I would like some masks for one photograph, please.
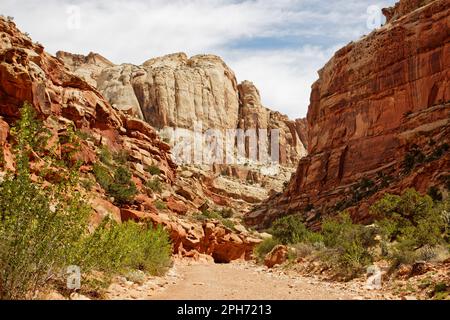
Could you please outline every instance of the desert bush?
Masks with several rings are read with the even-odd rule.
[[[303,258],[307,257],[311,255],[316,251],[316,247],[314,245],[306,243],[299,243],[292,245],[292,247],[294,249],[296,256],[296,258]]]
[[[128,152],[124,150],[121,150],[113,154],[113,159],[118,165],[122,165],[122,166],[127,164],[129,154]]]
[[[254,254],[258,261],[260,262],[264,261],[265,256],[276,246],[281,243],[279,241],[271,237],[265,239],[259,244],[255,247],[254,252]]]
[[[146,279],[145,277],[145,273],[140,270],[132,270],[128,272],[127,272],[125,276],[127,280],[138,284],[141,285],[143,285],[144,284]]]
[[[445,242],[445,237],[448,232],[448,226],[444,216],[445,208],[445,204],[439,203],[434,203],[431,197],[427,195],[423,196],[413,189],[408,189],[400,196],[388,194],[372,206],[371,210],[374,215],[380,219],[377,224],[384,241],[392,244],[387,254],[394,266],[403,263],[410,263],[419,258],[420,254],[417,250],[427,247],[435,247]]]
[[[101,164],[97,163],[96,162],[93,166],[93,172],[97,182],[98,182],[103,189],[107,192],[109,187],[112,183],[113,182],[113,178],[110,173],[109,169]]]
[[[106,220],[92,233],[88,233],[88,220],[91,209],[81,194],[77,191],[79,184],[83,183],[78,176],[78,163],[70,167],[68,163],[58,161],[44,148],[48,132],[42,123],[37,121],[31,105],[25,104],[21,111],[21,117],[11,131],[16,160],[16,173],[8,173],[0,184],[0,299],[18,299],[33,298],[36,292],[51,279],[59,279],[68,265],[77,265],[81,268],[83,278],[88,278],[90,271],[96,269],[114,273],[127,269],[139,269],[156,275],[165,271],[170,264],[171,246],[167,232],[161,228],[154,229],[131,222],[119,224]],[[46,162],[45,167],[57,168],[61,179],[49,185],[42,177],[36,182],[30,179],[30,156],[32,152]],[[110,191],[114,183],[125,185],[130,181],[130,174],[125,171],[116,171],[112,178],[102,163],[94,167],[97,179]],[[55,162],[65,166],[55,167]],[[69,137],[66,143],[73,139]]]
[[[427,194],[435,201],[441,201],[443,200],[443,196],[439,189],[437,187],[433,186],[428,189],[428,193]]]
[[[147,180],[145,184],[146,187],[152,191],[155,192],[161,193],[162,191],[162,186],[160,181],[158,178],[154,178],[151,180]]]
[[[219,213],[221,217],[225,218],[223,219],[228,219],[233,217],[234,216],[234,212],[233,209],[229,208],[223,208]]]
[[[93,138],[93,137],[89,132],[81,130],[76,130],[75,133],[78,138],[85,141],[94,139]]]
[[[102,145],[99,149],[99,158],[102,163],[108,166],[112,165],[113,157],[111,152],[106,145]]]
[[[448,296],[450,295],[450,287],[447,283],[443,282],[439,282],[439,283],[434,284],[434,288],[432,292],[433,298],[433,299],[438,300],[448,300]]]
[[[224,226],[232,230],[235,230],[235,224],[232,220],[228,219],[222,219],[221,222]]]
[[[46,134],[44,127],[36,118],[34,111],[29,104],[24,104],[20,111],[21,116],[11,131],[13,138],[17,169],[15,174],[9,173],[0,186],[0,299],[16,299],[33,298],[35,293],[48,279],[62,268],[72,262],[74,253],[73,249],[81,238],[86,227],[89,208],[80,194],[76,191],[77,179],[76,168],[61,168],[60,174],[64,176],[61,183],[44,186],[30,180],[30,152],[39,152],[42,141],[36,140]]]
[[[409,247],[413,249],[417,249],[427,245],[436,245],[442,242],[446,227],[440,206],[433,203],[433,200],[428,196],[423,196],[413,189],[407,189],[402,196],[391,195],[389,194],[384,197],[371,208],[372,212],[379,218],[381,218],[378,224],[380,230],[385,239],[391,242],[394,241],[402,242]]]
[[[155,202],[155,206],[158,210],[162,210],[167,209],[167,204],[160,200],[156,200]]]
[[[375,244],[371,231],[364,226],[353,223],[351,218],[348,213],[345,212],[340,214],[337,218],[329,218],[324,221],[322,225],[322,232],[325,246],[334,249],[332,254],[336,253],[335,259],[339,266],[350,275],[355,275],[373,260],[368,248]]]
[[[194,218],[202,222],[209,220],[217,220],[222,223],[222,225],[230,229],[235,231],[235,223],[231,220],[227,218],[224,217],[229,216],[230,216],[229,210],[233,211],[230,209],[224,209],[220,211],[209,210],[205,210],[200,214],[195,215]]]
[[[160,168],[154,165],[152,165],[147,167],[146,166],[146,171],[152,175],[159,175],[161,174],[161,170],[159,169]]]
[[[116,170],[114,174],[114,179],[113,183],[109,186],[108,191],[109,194],[114,197],[114,201],[119,204],[123,204],[130,203],[134,198],[137,193],[136,185],[131,179],[132,175],[128,168],[123,166],[119,166]]]
[[[153,275],[158,275],[164,273],[170,265],[171,246],[168,233],[160,227],[154,229],[150,226],[144,226],[131,221],[119,224],[109,220],[105,220],[102,225],[97,228],[93,234],[86,238],[80,247],[78,259],[78,263],[85,266],[88,269],[94,269],[109,272],[124,272],[130,269],[136,269],[148,272]]]
[[[94,164],[93,171],[97,181],[101,186],[105,190],[109,196],[114,197],[114,202],[119,205],[126,204],[132,202],[134,198],[137,193],[136,185],[131,179],[132,176],[130,170],[123,166],[117,167],[112,177],[109,169],[101,164]]]
[[[94,181],[88,178],[87,178],[80,180],[80,185],[87,191],[91,191],[91,189],[92,189],[94,185]]]
[[[202,213],[202,215],[208,219],[211,219],[222,220],[222,216],[216,211],[210,210],[204,210]]]
[[[271,231],[273,236],[277,239],[284,244],[293,244],[303,242],[318,242],[322,241],[321,235],[309,231],[303,223],[298,216],[291,215],[291,216],[284,217],[277,220],[273,223]]]
[[[407,153],[405,155],[403,163],[404,171],[407,175],[408,174],[418,165],[422,163],[426,160],[426,157],[421,150],[417,145],[412,145],[409,149]]]

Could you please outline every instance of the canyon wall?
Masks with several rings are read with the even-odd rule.
[[[246,215],[245,220],[248,224],[261,228],[268,227],[273,220],[284,215],[296,214],[302,217],[310,227],[318,228],[323,217],[336,214],[343,210],[348,210],[356,222],[371,222],[369,206],[385,192],[399,193],[410,186],[425,194],[432,187],[442,193],[448,193],[450,174],[449,152],[450,118],[450,2],[446,0],[426,1],[401,0],[395,7],[386,10],[388,23],[367,36],[340,49],[319,73],[319,79],[313,86],[307,119],[308,125],[308,156],[300,160],[297,170],[285,191],[275,195]]]
[[[68,156],[62,150],[76,150],[71,161],[81,161],[80,176],[82,183],[78,187],[88,200],[92,208],[91,227],[94,228],[107,216],[118,222],[133,220],[163,225],[171,236],[174,253],[195,258],[204,254],[219,262],[227,262],[237,259],[250,259],[253,247],[261,241],[254,237],[244,228],[237,224],[235,229],[226,226],[216,219],[196,220],[194,216],[201,214],[203,209],[216,202],[226,203],[227,198],[207,189],[199,175],[178,175],[177,166],[172,159],[170,146],[161,140],[156,130],[147,123],[112,107],[108,100],[94,86],[103,75],[103,68],[114,68],[113,64],[99,55],[91,54],[87,57],[70,55],[70,59],[75,65],[90,66],[78,72],[86,81],[68,70],[61,60],[46,53],[42,45],[34,42],[25,34],[21,33],[10,19],[0,17],[0,151],[3,156],[0,162],[0,180],[6,173],[15,171],[15,156],[11,146],[14,141],[10,130],[19,116],[19,111],[26,101],[33,105],[39,119],[52,134],[50,141],[54,141],[57,147],[52,151],[60,162]],[[95,166],[100,165],[107,170],[104,174],[112,178],[111,172],[119,167],[119,163],[129,171],[137,190],[136,196],[127,203],[118,203],[97,181]],[[31,179],[37,182],[42,161],[38,154],[33,153],[31,159]],[[67,137],[70,127],[80,145],[75,147]],[[157,181],[161,190],[149,188],[147,183]],[[107,151],[111,153],[107,165],[102,159]],[[53,183],[51,174],[47,179],[44,183]],[[54,167],[55,173],[62,168]]]
[[[279,113],[270,110],[262,106],[258,90],[251,82],[245,81],[239,84],[234,73],[220,57],[212,55],[199,55],[189,58],[183,52],[150,59],[139,66],[129,64],[113,65],[106,59],[93,52],[86,57],[58,51],[57,57],[76,74],[95,86],[114,107],[136,117],[143,119],[154,127],[161,130],[167,127],[176,128],[192,129],[195,122],[202,122],[202,129],[280,129],[280,161],[283,166],[294,167],[306,153],[302,138],[304,139],[303,127],[296,126],[296,122]]]

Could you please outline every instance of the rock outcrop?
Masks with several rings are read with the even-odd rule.
[[[286,116],[262,106],[259,92],[252,82],[245,81],[238,85],[240,101],[239,118],[238,128],[244,130],[253,129],[257,130],[262,129],[274,130],[279,130],[279,143],[280,147],[279,154],[279,159],[281,164],[296,164],[298,160],[307,154],[297,130],[296,122],[291,120]],[[270,151],[269,141],[266,147]]]
[[[313,85],[308,115],[308,156],[300,160],[296,173],[283,193],[275,195],[249,213],[244,219],[248,224],[262,228],[269,226],[274,219],[284,215],[297,214],[303,216],[307,224],[315,228],[319,227],[320,219],[327,215],[333,215],[347,208],[356,222],[370,222],[369,206],[385,192],[399,193],[410,186],[425,194],[430,187],[438,188],[442,193],[448,193],[450,161],[449,145],[450,130],[450,4],[447,0],[423,1],[402,1],[394,8],[397,18],[388,18],[389,23],[367,36],[340,49],[319,73],[320,79]]]
[[[143,212],[126,209],[122,211],[122,220],[126,221],[131,219],[137,221],[147,221],[151,222],[155,225],[163,225],[170,233],[174,248],[174,252],[184,257],[198,258],[203,254],[211,256],[218,263],[227,263],[231,261],[240,259],[247,260],[252,258],[253,249],[255,245],[261,242],[261,240],[250,235],[246,231],[242,232],[235,232],[224,226],[217,220],[208,221],[200,224],[162,213],[148,212]]]
[[[287,247],[283,245],[277,245],[267,254],[264,260],[264,264],[269,268],[272,268],[277,265],[281,265],[283,263],[287,260],[289,251]]]
[[[0,145],[3,156],[0,165],[0,178],[7,171],[14,171],[14,155],[11,151],[11,142],[10,127],[19,118],[19,108],[27,101],[32,104],[43,124],[54,134],[51,140],[60,141],[70,126],[80,139],[80,145],[74,157],[81,161],[80,176],[84,181],[96,181],[94,174],[94,164],[101,164],[102,151],[107,150],[115,157],[120,157],[121,163],[129,169],[138,192],[134,200],[127,204],[117,204],[97,182],[91,187],[80,185],[89,195],[89,203],[92,207],[91,228],[95,228],[107,216],[118,222],[133,219],[137,221],[150,220],[156,224],[163,224],[170,233],[174,247],[174,252],[187,256],[194,256],[204,253],[211,255],[218,261],[227,262],[236,259],[249,259],[254,245],[260,241],[245,231],[238,232],[227,228],[219,221],[197,221],[192,214],[201,214],[200,209],[206,200],[201,186],[188,181],[181,181],[177,174],[177,166],[173,161],[169,145],[162,141],[157,132],[152,126],[142,120],[115,109],[92,84],[102,77],[104,68],[115,68],[109,61],[93,53],[86,57],[59,54],[59,59],[46,53],[43,46],[32,42],[28,36],[20,32],[12,21],[0,17]],[[77,75],[67,69],[63,62],[68,61],[85,69],[79,70]],[[146,185],[147,181],[157,181],[155,189],[162,188],[161,192],[151,190]],[[32,163],[32,176],[40,169]],[[181,193],[183,186],[192,193]],[[154,168],[154,174],[148,168]]]
[[[393,7],[385,8],[382,11],[386,18],[386,22],[388,23],[392,21],[400,18],[434,1],[435,0],[402,0],[398,2]]]
[[[303,127],[296,126],[296,122],[281,114],[262,107],[258,90],[251,82],[245,81],[238,85],[234,72],[225,64],[221,58],[213,55],[199,55],[189,58],[183,53],[172,54],[148,60],[139,66],[129,64],[109,65],[97,55],[92,53],[85,57],[64,52],[58,52],[57,57],[67,65],[74,73],[95,84],[98,89],[115,108],[144,120],[159,130],[169,127],[176,128],[193,129],[195,123],[201,123],[203,130],[212,129],[280,129],[280,161],[282,165],[295,167],[299,159],[306,154],[302,141],[304,138]]]

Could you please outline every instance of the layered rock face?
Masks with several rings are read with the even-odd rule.
[[[158,129],[163,129],[167,127],[193,129],[195,123],[202,123],[202,130],[213,129],[280,129],[280,164],[294,167],[306,153],[300,136],[303,128],[297,127],[295,122],[290,120],[285,116],[261,106],[259,92],[251,82],[245,81],[238,85],[234,72],[219,57],[212,55],[200,55],[189,58],[183,53],[172,54],[148,60],[141,66],[126,64],[114,66],[104,64],[105,59],[100,59],[97,55],[91,54],[84,58],[59,51],[57,55],[74,73],[83,77],[90,83],[95,83],[98,89],[115,108],[142,119]]]
[[[204,127],[223,129],[236,127],[238,120],[239,98],[237,92],[237,84],[234,74],[219,57],[211,55],[200,55],[189,58],[182,52],[148,60],[141,66],[126,64],[118,66],[110,66],[96,73],[92,78],[96,80],[96,86],[110,102],[115,107],[123,110],[132,109],[133,113],[142,117],[157,129],[168,127],[193,128],[194,122],[202,121]],[[73,55],[75,59],[64,59],[71,54],[58,51],[57,56],[61,57],[74,73],[82,74],[84,69],[92,69],[91,65],[81,65],[76,63],[77,55]]]
[[[262,106],[259,91],[250,81],[244,81],[238,86],[241,103],[239,111],[239,121],[238,128],[246,130],[249,129],[257,129],[279,130],[279,159],[281,164],[296,164],[298,160],[306,155],[306,151],[297,130],[296,123],[280,113],[269,109]],[[270,141],[271,136],[268,137],[267,149],[270,150]]]
[[[138,193],[131,203],[118,205],[99,184],[94,184],[90,190],[85,190],[92,208],[91,227],[95,228],[107,215],[119,223],[131,219],[139,221],[150,220],[156,224],[163,224],[170,233],[174,247],[174,252],[187,256],[210,255],[218,261],[225,262],[241,258],[249,258],[253,247],[259,240],[254,238],[244,229],[238,232],[226,227],[219,221],[209,221],[201,222],[192,218],[192,214],[200,214],[207,197],[203,192],[201,183],[190,178],[183,180],[177,177],[177,166],[173,161],[169,145],[162,141],[154,128],[147,123],[113,108],[100,92],[91,85],[101,77],[104,68],[114,67],[109,61],[95,54],[87,56],[65,56],[60,54],[58,59],[46,53],[43,46],[32,42],[30,38],[19,31],[13,22],[0,17],[0,145],[3,156],[0,165],[0,177],[7,171],[15,171],[14,155],[11,149],[12,138],[10,134],[10,128],[19,116],[19,108],[27,101],[32,104],[43,123],[54,134],[51,140],[62,141],[69,127],[73,128],[80,137],[80,145],[74,157],[81,162],[80,176],[91,181],[96,181],[93,168],[94,164],[100,164],[101,150],[109,149],[112,153],[121,152],[123,165],[129,168]],[[77,73],[88,81],[87,82],[68,70],[61,60],[68,60],[84,68]],[[151,192],[145,185],[147,181],[156,179],[163,186],[164,192]],[[153,166],[159,168],[157,176],[149,172],[148,168]],[[39,167],[31,165],[32,175],[36,175]],[[157,209],[156,201],[164,204],[163,209]],[[39,160],[32,158],[32,163]],[[80,189],[88,188],[80,185]],[[185,188],[189,192],[182,192]]]
[[[114,64],[105,58],[100,55],[91,52],[87,56],[81,55],[70,54],[63,52],[58,52],[58,58],[63,61],[66,66],[69,65],[76,75],[83,79],[92,86],[96,87],[99,76],[103,69],[114,66]]]
[[[450,3],[445,0],[427,1],[425,6],[421,6],[425,1],[400,1],[394,9],[396,16],[386,25],[360,40],[339,50],[319,73],[320,79],[313,85],[308,116],[308,156],[301,160],[296,173],[285,192],[274,196],[246,216],[246,223],[265,228],[276,218],[285,215],[300,214],[310,226],[317,227],[322,216],[337,214],[341,210],[348,209],[355,221],[370,222],[369,206],[385,192],[398,193],[411,186],[424,193],[431,187],[435,187],[445,194],[449,185],[450,91]]]

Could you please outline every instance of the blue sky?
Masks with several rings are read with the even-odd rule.
[[[126,1],[118,0],[0,0],[0,13],[13,16],[20,29],[29,33],[34,40],[42,43],[52,55],[58,50],[87,54],[91,51],[99,53],[116,63],[130,63],[139,64],[152,57],[175,52],[185,52],[189,55],[209,53],[220,55],[235,72],[239,82],[245,80],[253,81],[260,91],[264,105],[287,114],[292,118],[306,116],[311,85],[317,78],[317,70],[321,68],[338,48],[371,32],[378,22],[383,21],[380,9],[394,4],[396,0],[283,0],[277,1],[255,0],[130,0]]]

